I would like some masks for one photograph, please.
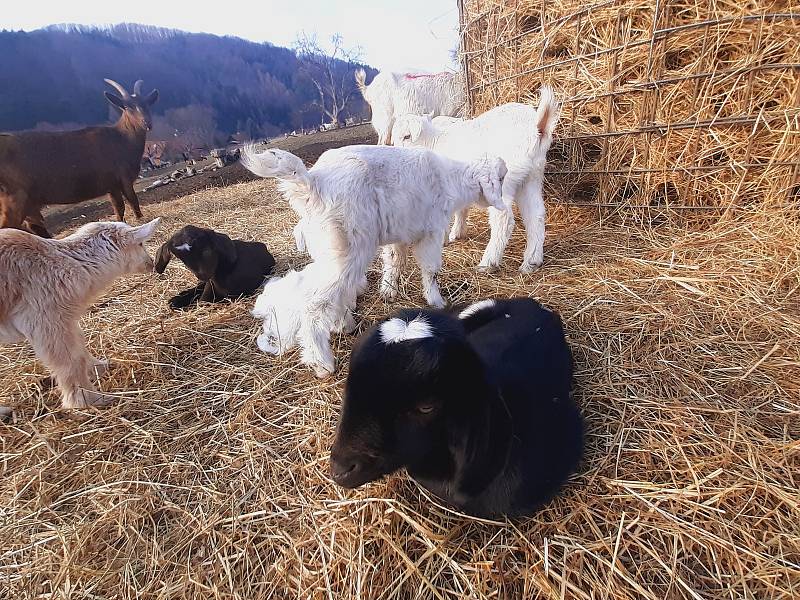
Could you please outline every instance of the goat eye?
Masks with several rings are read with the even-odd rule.
[[[417,412],[421,414],[430,414],[435,410],[436,406],[433,404],[421,404],[416,407]]]
[[[411,135],[410,134],[407,134],[403,137],[403,141],[409,141],[411,139]]]

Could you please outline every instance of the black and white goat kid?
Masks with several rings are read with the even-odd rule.
[[[154,270],[162,274],[173,255],[183,262],[200,281],[196,286],[183,291],[170,299],[169,304],[174,309],[184,309],[197,302],[218,302],[228,298],[232,299],[253,294],[264,284],[266,278],[274,268],[275,260],[263,243],[233,240],[228,236],[210,229],[187,225],[175,233],[157,252]]]
[[[559,316],[529,298],[479,301],[456,314],[418,309],[403,310],[366,332],[353,349],[339,426],[331,454],[331,475],[343,487],[355,488],[404,467],[419,484],[461,510],[477,516],[525,516],[555,495],[577,466],[583,453],[583,420],[571,397],[572,359]]]

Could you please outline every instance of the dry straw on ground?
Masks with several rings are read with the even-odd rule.
[[[550,181],[560,199],[605,207],[710,208],[764,204],[778,206],[800,202],[800,49],[800,14],[796,0],[712,0],[605,0],[589,3],[577,0],[462,0],[463,52],[474,115],[507,101],[535,101],[540,85],[548,82],[564,102],[559,138],[550,153]]]
[[[15,404],[15,421],[0,428],[0,598],[652,598],[788,598],[800,596],[800,509],[798,500],[800,363],[800,253],[798,220],[759,211],[722,218],[699,232],[686,224],[657,229],[600,224],[584,209],[552,210],[544,269],[529,277],[515,271],[525,241],[518,230],[510,248],[507,268],[490,276],[474,271],[488,236],[485,214],[472,213],[470,239],[446,247],[443,287],[456,302],[494,295],[526,294],[542,299],[562,314],[576,360],[576,395],[589,423],[586,461],[561,498],[529,520],[485,524],[439,507],[401,473],[353,493],[337,488],[327,477],[328,455],[341,396],[344,369],[329,381],[317,382],[292,353],[279,360],[256,351],[257,325],[248,314],[249,302],[204,307],[182,314],[166,310],[165,299],[192,280],[180,263],[171,264],[164,276],[121,280],[83,321],[92,352],[113,360],[102,388],[121,394],[118,407],[67,415],[58,411],[58,394],[40,389],[44,372],[25,345],[0,350],[0,395]],[[266,241],[280,259],[279,270],[305,263],[290,245],[293,217],[270,182],[253,182],[200,193],[148,209],[167,218],[157,243],[189,220]],[[362,329],[395,307],[422,304],[416,271],[405,274],[400,301],[387,307],[377,298],[376,271],[358,310]],[[345,362],[353,339],[344,335],[334,340],[338,358]]]
[[[493,17],[474,31],[504,41],[494,24],[544,28],[567,63],[549,67],[546,75],[567,101],[557,150],[551,197],[544,269],[527,277],[515,271],[525,243],[520,229],[514,234],[503,271],[489,275],[474,271],[489,235],[484,214],[472,213],[469,239],[447,246],[441,287],[456,303],[490,296],[531,295],[561,313],[576,361],[576,395],[588,424],[586,460],[561,497],[529,520],[492,523],[470,519],[439,505],[401,473],[352,493],[334,486],[326,472],[346,366],[329,381],[319,382],[290,354],[280,359],[258,353],[248,300],[173,314],[165,300],[193,280],[177,261],[160,277],[120,281],[83,320],[91,351],[113,361],[102,388],[120,394],[120,404],[104,411],[59,412],[57,394],[42,389],[43,370],[25,345],[0,349],[0,396],[15,406],[14,422],[0,426],[0,598],[474,598],[790,599],[800,597],[800,227],[789,169],[777,164],[796,140],[798,103],[776,106],[797,94],[796,69],[768,69],[697,80],[696,105],[685,82],[633,90],[643,68],[662,78],[666,47],[678,39],[677,61],[694,69],[736,70],[747,60],[746,44],[769,39],[770,61],[799,61],[788,21],[760,21],[755,38],[730,28],[728,66],[715,67],[680,34],[644,48],[632,44],[640,30],[653,31],[647,2],[606,2],[603,9],[582,12],[579,38],[551,17],[568,3],[479,2]],[[269,182],[258,181],[199,193],[148,209],[167,218],[157,243],[186,222],[209,225],[237,236],[266,241],[279,259],[279,271],[306,263],[290,243],[295,218]],[[728,209],[657,220],[645,211],[619,211],[612,222],[605,212],[559,204],[551,199],[576,199],[584,182],[590,202],[672,206],[676,203]],[[669,128],[611,138],[604,133],[685,118],[710,119],[717,97],[721,107],[760,115],[748,126]],[[416,269],[405,274],[399,301],[387,306],[378,298],[375,271],[358,309],[361,330],[398,307],[422,305]],[[475,108],[536,93],[538,80],[473,80]],[[605,57],[568,62],[569,51],[607,43],[623,31],[613,87],[626,93],[593,101],[609,72]],[[718,18],[740,9],[734,4],[655,2],[676,18]],[[532,52],[531,42],[500,45],[479,72]],[[333,340],[338,359],[345,364],[354,338],[340,335]],[[606,11],[622,6],[636,8],[610,31]],[[698,44],[717,43],[716,27],[696,34]],[[663,181],[673,182],[677,195],[654,196]],[[773,161],[772,167],[742,168],[746,161]],[[595,148],[577,136],[599,132]],[[717,170],[690,170],[708,160]],[[729,86],[725,95],[709,82]],[[770,11],[789,10],[775,1]]]

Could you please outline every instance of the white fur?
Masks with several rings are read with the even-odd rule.
[[[559,108],[550,87],[542,87],[538,109],[519,103],[504,104],[470,120],[443,122],[439,119],[431,120],[428,116],[404,115],[396,118],[392,136],[395,146],[429,148],[453,159],[467,161],[488,154],[503,157],[509,170],[503,185],[503,200],[508,210],[500,212],[489,208],[491,236],[479,266],[484,269],[493,269],[499,266],[514,227],[512,204],[517,202],[527,233],[527,245],[520,270],[527,273],[542,265],[545,230],[545,207],[542,192],[546,156],[559,115]],[[457,214],[449,236],[450,242],[465,236],[467,208]]]
[[[501,159],[483,157],[471,163],[461,163],[426,150],[406,149],[377,146],[350,146],[325,152],[311,170],[306,170],[299,158],[287,152],[275,149],[257,155],[250,146],[242,152],[242,164],[256,174],[281,178],[280,187],[297,213],[303,216],[302,238],[323,276],[315,279],[314,290],[303,309],[308,317],[300,319],[302,344],[327,344],[331,325],[355,305],[356,294],[365,282],[365,274],[379,247],[384,246],[384,276],[380,291],[388,299],[394,295],[407,248],[411,248],[421,268],[424,294],[429,305],[441,307],[445,304],[435,280],[442,263],[442,245],[451,214],[473,203],[503,208],[501,194],[505,165]],[[330,356],[330,350],[318,347],[303,356]],[[326,360],[314,368],[328,369],[331,361]]]
[[[433,331],[430,325],[421,314],[410,321],[406,321],[399,318],[391,318],[380,325],[379,329],[382,342],[387,345],[408,340],[423,339],[433,337]]]
[[[63,239],[43,239],[21,231],[10,229],[0,230],[0,312],[0,343],[13,343],[28,339],[37,356],[52,372],[61,391],[63,408],[81,408],[109,403],[114,398],[97,392],[92,380],[95,370],[106,363],[88,353],[79,320],[93,302],[114,280],[123,275],[153,271],[153,262],[142,244],[155,233],[159,218],[134,228],[122,222],[89,223]]]
[[[335,331],[350,333],[356,326],[351,312],[347,306],[339,306],[337,310],[319,310],[312,300],[317,289],[330,283],[336,275],[325,262],[313,262],[300,271],[291,270],[282,277],[273,277],[267,283],[255,303],[252,313],[254,317],[263,319],[263,332],[257,337],[257,345],[265,353],[279,355],[300,345],[302,352],[302,362],[313,366],[318,377],[326,377],[335,371],[335,362],[327,337],[324,344],[314,343],[308,337],[310,329],[303,326],[303,319],[313,319],[320,324],[320,330]]]
[[[180,245],[175,247],[175,250],[187,251],[191,251],[191,247],[188,243],[184,243]]]
[[[431,119],[432,123],[438,127],[444,128],[454,123],[464,122],[462,117],[442,116],[436,116]],[[400,143],[395,145],[401,145]]]
[[[489,308],[494,307],[496,303],[494,299],[486,299],[474,303],[461,311],[458,318],[461,319],[465,319],[473,315],[482,310]]]
[[[363,96],[370,106],[372,114],[372,124],[379,136],[378,145],[392,144],[391,134],[394,120],[397,116],[405,114],[459,116],[463,113],[465,102],[465,89],[461,73],[444,73],[415,75],[389,72],[379,72],[369,85],[365,85],[366,72],[360,68],[355,74],[357,84]]]

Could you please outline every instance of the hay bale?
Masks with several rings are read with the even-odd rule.
[[[552,85],[565,106],[550,157],[548,182],[552,198],[573,203],[607,207],[688,208],[722,209],[755,205],[782,206],[800,203],[800,44],[800,15],[790,1],[715,2],[630,0],[605,1],[589,5],[578,0],[462,0],[462,55],[466,68],[471,112],[475,115],[508,101],[535,102],[538,89],[543,82]]]

